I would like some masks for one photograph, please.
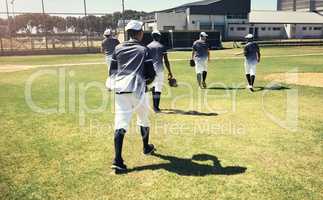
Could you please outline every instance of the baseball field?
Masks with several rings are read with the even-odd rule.
[[[194,69],[189,66],[190,52],[173,52],[169,53],[174,74],[179,84],[178,88],[170,88],[166,83],[161,101],[162,113],[156,114],[151,111],[151,141],[157,148],[156,155],[147,157],[142,154],[142,141],[134,118],[131,127],[125,138],[123,157],[129,169],[128,174],[116,175],[110,168],[114,154],[113,150],[114,94],[105,90],[107,71],[102,54],[84,55],[10,57],[0,57],[0,199],[85,199],[114,199],[235,199],[323,199],[323,63],[323,47],[269,47],[261,49],[263,57],[257,69],[256,91],[252,93],[246,89],[242,56],[233,56],[242,49],[232,49],[213,51],[208,74],[208,89],[202,90],[197,87]]]

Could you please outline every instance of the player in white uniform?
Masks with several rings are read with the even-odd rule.
[[[200,35],[200,39],[194,42],[193,47],[192,58],[195,62],[195,68],[197,76],[198,85],[203,89],[207,88],[206,82],[207,74],[207,61],[210,61],[210,57],[209,46],[207,42],[208,35],[204,32],[201,32]]]
[[[105,39],[102,42],[102,49],[105,54],[106,58],[106,62],[108,66],[109,67],[110,67],[112,56],[112,55],[114,51],[116,46],[120,44],[119,40],[116,37],[115,39],[115,35],[111,29],[106,29],[103,35],[104,35]]]
[[[140,44],[143,37],[142,27],[143,23],[139,21],[133,20],[126,25],[127,34],[130,36],[130,40],[123,43],[117,46],[113,54],[110,70],[111,85],[109,86],[111,90],[115,91],[115,134],[114,138],[115,152],[115,157],[113,163],[112,168],[118,171],[123,171],[127,170],[127,166],[124,163],[122,156],[122,149],[124,136],[129,126],[134,111],[137,115],[137,123],[140,128],[143,142],[143,151],[145,155],[148,155],[155,151],[154,145],[149,144],[149,101],[147,85],[153,82],[156,74],[153,64],[151,56],[148,49]]]
[[[247,39],[247,43],[245,47],[244,46],[245,66],[245,71],[248,84],[247,88],[251,91],[253,92],[255,90],[253,89],[256,76],[256,66],[260,61],[261,56],[259,47],[257,43],[253,42],[254,37],[252,34],[248,34],[245,38]]]
[[[162,92],[164,80],[164,69],[163,60],[168,71],[168,79],[173,78],[173,76],[171,70],[170,65],[167,54],[167,50],[165,46],[160,43],[161,37],[161,33],[157,30],[152,32],[153,41],[147,46],[150,50],[153,60],[154,68],[156,72],[156,77],[153,83],[152,95],[153,97],[153,107],[155,112],[157,113],[161,111],[159,107],[161,94]]]

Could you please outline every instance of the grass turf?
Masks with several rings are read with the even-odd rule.
[[[161,108],[174,109],[165,114],[151,114],[152,130],[151,142],[158,148],[158,155],[153,157],[143,157],[141,139],[134,121],[125,139],[124,150],[124,158],[131,171],[127,174],[119,176],[112,174],[109,168],[113,155],[113,95],[91,87],[84,95],[79,89],[94,82],[103,87],[106,76],[106,67],[102,65],[59,67],[62,63],[104,62],[102,55],[6,57],[0,57],[1,64],[20,65],[32,65],[57,64],[57,67],[36,69],[11,73],[0,73],[0,121],[1,127],[0,142],[0,199],[7,199],[323,199],[323,176],[322,143],[323,135],[322,118],[323,88],[287,85],[274,90],[264,88],[269,82],[263,80],[266,75],[278,72],[288,72],[296,69],[300,72],[323,72],[323,55],[301,56],[303,54],[321,54],[323,47],[286,47],[284,48],[264,48],[262,62],[258,67],[257,85],[259,91],[253,94],[244,89],[243,60],[231,58],[238,50],[213,51],[211,56],[218,59],[209,63],[208,90],[199,90],[196,85],[194,70],[188,66],[188,61],[180,61],[172,62],[174,73],[181,86],[177,88],[166,87],[162,99]],[[50,70],[56,72],[59,68],[67,73],[65,86],[66,92],[62,113],[47,115],[33,112],[25,102],[25,85],[30,76],[40,70]],[[35,80],[32,89],[32,96],[37,105],[46,108],[57,108],[59,92],[57,76],[45,75]],[[269,112],[283,121],[286,116],[287,93],[292,91],[298,91],[298,130],[294,131],[283,128],[268,117]],[[102,102],[102,98],[107,100],[107,105],[103,112],[85,114],[83,126],[80,126],[80,107],[84,102],[78,100],[83,94],[86,98],[86,105],[91,108],[97,108]],[[190,52],[175,52],[170,54],[171,59],[185,59],[190,57]],[[69,87],[73,88],[73,84],[76,89],[75,97],[70,96]],[[283,57],[296,54],[301,55],[296,57]]]

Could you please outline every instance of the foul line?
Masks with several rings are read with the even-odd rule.
[[[104,62],[94,62],[90,63],[79,63],[61,64],[56,64],[40,65],[36,65],[30,66],[27,68],[31,68],[54,67],[60,67],[79,66],[96,65],[100,65],[107,64]],[[275,58],[290,57],[294,57],[313,56],[318,56],[323,55],[323,53],[317,53],[315,54],[302,54],[288,55],[266,56],[262,56],[262,58]],[[214,58],[210,60],[220,60],[239,59],[244,59],[244,58],[240,56],[235,56],[237,57],[232,57]],[[189,59],[187,58],[185,59],[170,59],[171,62],[182,61],[189,61]]]

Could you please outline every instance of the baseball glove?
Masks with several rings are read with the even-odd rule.
[[[190,65],[191,67],[195,67],[195,62],[192,58],[190,61]]]
[[[170,88],[171,87],[177,87],[178,86],[177,81],[175,78],[169,78],[168,80]]]

